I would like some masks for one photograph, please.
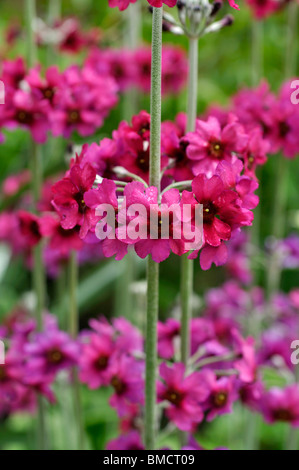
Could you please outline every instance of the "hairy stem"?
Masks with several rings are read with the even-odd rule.
[[[79,330],[79,319],[77,295],[78,293],[78,267],[77,254],[75,251],[71,253],[69,261],[69,309],[70,313],[69,326],[69,331],[71,336],[76,340]],[[84,430],[80,392],[80,384],[78,378],[77,370],[73,367],[72,374],[72,385],[74,409],[74,412],[78,436],[77,450],[84,450]]]
[[[157,355],[157,328],[159,304],[159,266],[149,256],[147,270],[147,312],[146,335],[146,373],[145,396],[145,446],[147,450],[155,450],[155,443],[157,419],[156,401]],[[161,150],[161,79],[162,57],[162,22],[163,8],[153,8],[152,33],[152,60],[151,93],[151,125],[150,148],[150,185],[157,187],[160,193],[160,172]]]
[[[192,309],[192,300],[194,276],[194,261],[188,259],[188,253],[182,257],[181,264],[181,307],[182,311],[181,324],[181,361],[187,366],[188,361],[190,354],[190,345]],[[188,91],[187,114],[187,132],[194,132],[197,113],[198,74],[198,39],[194,38],[189,38],[189,74]]]

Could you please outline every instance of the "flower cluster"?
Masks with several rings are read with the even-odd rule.
[[[135,440],[134,448],[142,448],[141,437],[141,427],[144,402],[144,340],[139,330],[123,318],[115,318],[110,325],[105,318],[90,320],[91,330],[82,332],[77,340],[73,340],[65,333],[58,329],[55,318],[49,314],[45,319],[46,329],[41,333],[36,333],[34,321],[28,319],[25,312],[19,312],[8,318],[5,325],[1,329],[1,336],[8,343],[7,360],[0,370],[1,415],[9,415],[18,411],[35,411],[37,395],[42,394],[54,403],[56,397],[51,389],[59,373],[69,373],[74,367],[78,368],[80,381],[91,389],[107,388],[111,390],[109,405],[116,410],[120,420],[121,440]],[[199,318],[192,321],[192,371],[186,371],[184,366],[176,360],[177,353],[175,343],[175,339],[180,329],[180,323],[174,320],[169,320],[165,323],[159,323],[158,345],[161,363],[158,381],[158,400],[162,405],[168,420],[182,430],[193,433],[201,422],[214,420],[216,416],[231,412],[233,403],[239,399],[238,392],[242,386],[254,383],[256,364],[252,339],[242,339],[238,330],[234,331],[230,342],[225,345],[219,342],[212,320],[204,320]],[[122,444],[112,441],[107,447],[111,449]],[[227,369],[231,374],[225,376]]]
[[[61,135],[68,138],[74,130],[84,137],[92,134],[103,125],[104,119],[118,102],[118,87],[113,78],[108,75],[98,74],[95,70],[88,67],[80,68],[72,65],[61,74],[55,66],[48,67],[45,77],[41,77],[39,67],[33,68],[27,72],[22,58],[14,61],[4,61],[3,65],[2,80],[5,85],[5,105],[1,106],[0,115],[1,127],[11,129],[18,127],[24,128],[30,131],[33,139],[39,143],[43,143],[47,140],[47,136],[50,131],[56,136]]]
[[[286,7],[287,4],[291,1],[297,1],[295,0],[265,0],[261,2],[262,1],[256,0],[246,0],[247,5],[250,7],[255,18],[259,20],[270,16]]]
[[[106,74],[110,75],[114,78],[122,92],[132,88],[138,88],[142,92],[149,93],[150,89],[151,61],[151,48],[146,45],[135,50],[123,49],[105,49],[93,48],[89,54],[85,62],[86,66],[89,66],[101,74]],[[168,45],[164,45],[162,49],[162,94],[177,93],[186,85],[188,71],[188,63],[185,51],[178,46]]]

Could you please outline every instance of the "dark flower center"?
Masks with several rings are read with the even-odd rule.
[[[217,407],[219,408],[224,406],[227,402],[227,400],[228,396],[226,392],[217,392],[219,393],[215,393],[213,397],[213,404]]]
[[[115,391],[117,395],[119,395],[123,394],[126,389],[126,387],[125,383],[120,380],[117,376],[113,376],[111,380],[111,384]]]
[[[32,124],[33,120],[33,115],[24,110],[20,110],[17,112],[16,119],[17,121],[22,124],[26,124],[28,125]]]
[[[289,125],[285,122],[280,122],[279,125],[279,133],[280,137],[287,137],[285,136],[289,133],[290,129]]]
[[[137,157],[136,162],[137,167],[143,171],[145,173],[149,171],[149,151],[142,151],[140,152],[139,152]]]
[[[189,143],[185,141],[181,141],[179,146],[180,147],[175,150],[173,155],[170,156],[175,159],[177,163],[181,164],[185,163],[186,157],[186,150],[189,144]]]
[[[291,410],[283,409],[276,409],[274,413],[274,417],[277,421],[288,422],[292,420],[292,415],[290,411]]]
[[[43,90],[43,94],[44,98],[50,101],[52,101],[53,98],[55,93],[53,89],[49,87],[50,88],[46,88]]]
[[[83,213],[86,207],[86,205],[83,196],[82,192],[78,192],[78,193],[74,195],[74,198],[78,204],[79,208],[79,212],[82,213]]]
[[[4,381],[6,378],[6,372],[4,366],[0,366],[0,381]]]
[[[213,220],[217,212],[217,210],[215,206],[214,206],[212,202],[208,201],[203,204],[203,219],[204,223],[212,223]]]
[[[212,141],[214,142],[210,142],[209,152],[213,158],[220,159],[223,157],[224,148],[222,143],[218,141]]]
[[[50,350],[47,355],[47,358],[49,362],[56,365],[61,363],[63,359],[63,353],[59,350],[55,348],[51,350]]]
[[[78,124],[80,121],[80,115],[79,111],[75,110],[73,110],[68,113],[68,123],[71,124]]]
[[[108,357],[106,356],[101,356],[96,360],[95,365],[96,369],[100,371],[105,370],[107,368],[108,362]]]
[[[167,391],[164,398],[171,403],[176,406],[178,406],[181,404],[183,397],[183,395],[179,392],[177,390],[169,389],[171,390],[167,390]]]

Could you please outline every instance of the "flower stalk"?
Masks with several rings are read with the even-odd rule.
[[[194,276],[194,261],[188,259],[188,253],[182,257],[181,266],[181,307],[182,311],[181,324],[181,361],[187,366],[190,355],[190,326],[192,315],[192,300]],[[198,38],[189,38],[189,75],[188,90],[187,113],[187,132],[191,132],[195,130],[195,125],[197,113],[198,74]]]
[[[79,318],[77,294],[78,294],[78,267],[77,254],[74,250],[70,255],[69,264],[69,309],[70,313],[69,322],[69,334],[75,339],[77,338],[79,330]],[[77,446],[77,450],[84,450],[84,445],[85,441],[84,436],[84,428],[80,392],[80,385],[79,383],[77,369],[73,367],[72,374],[72,387],[73,395],[74,413],[78,436]]]
[[[150,256],[147,263],[147,312],[146,335],[146,373],[145,396],[145,446],[147,450],[154,450],[157,421],[156,399],[157,399],[156,381],[157,373],[157,328],[159,304],[159,264],[154,262]],[[150,185],[158,187],[158,192],[160,192],[160,172],[161,150],[161,91],[162,57],[162,26],[163,8],[153,8],[152,31],[152,61],[151,84],[151,125],[150,148]]]
[[[42,331],[43,327],[43,312],[45,304],[45,298],[46,286],[45,274],[42,256],[42,241],[33,248],[33,287],[36,299],[35,308],[35,313],[38,331]],[[33,208],[34,212],[38,212],[38,203],[41,194],[42,180],[41,154],[40,149],[33,140],[30,151],[31,155],[32,188]],[[35,65],[37,58],[37,51],[34,34],[33,25],[36,15],[36,4],[35,0],[26,0],[25,9],[26,7],[26,22],[28,65],[29,69]],[[37,438],[39,450],[46,450],[47,446],[45,415],[45,408],[43,398],[39,395],[38,400],[37,426],[38,440]]]

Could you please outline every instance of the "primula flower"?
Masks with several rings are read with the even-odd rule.
[[[61,135],[68,139],[75,130],[83,137],[89,136],[102,126],[105,118],[113,107],[117,104],[118,99],[117,95],[118,89],[117,85],[112,77],[106,75],[102,76],[89,67],[85,67],[81,70],[78,66],[72,66],[66,70],[62,76],[62,80],[63,86],[59,87],[55,94],[53,102],[53,108],[50,117],[52,131],[55,137]]]
[[[11,98],[6,96],[6,102],[4,106],[4,118],[5,126],[9,129],[14,129],[18,126],[22,127],[30,131],[34,141],[41,144],[46,142],[47,138],[47,134],[50,129],[49,114],[49,103],[45,100],[36,99],[32,93],[20,89],[15,92]]]
[[[180,322],[174,319],[170,318],[164,323],[158,321],[158,353],[161,358],[166,359],[170,359],[174,357],[175,349],[175,338],[179,338],[180,326]]]
[[[235,116],[230,115],[227,125],[222,129],[218,120],[214,117],[209,117],[207,121],[196,120],[196,131],[188,133],[185,138],[188,144],[187,149],[187,156],[192,162],[192,169],[195,175],[197,175],[202,172],[208,176],[212,175],[221,160],[231,161],[233,153],[240,154],[245,150],[247,144],[248,138],[242,125],[237,120]]]
[[[252,10],[255,18],[259,20],[260,20],[267,17],[276,12],[280,9],[284,2],[284,0],[262,0],[264,1],[256,0],[246,0],[246,2]]]
[[[124,416],[128,410],[129,404],[143,404],[144,400],[144,378],[143,380],[144,365],[144,361],[139,361],[134,358],[123,355],[113,362],[111,369],[111,377],[110,384],[113,388],[114,392],[109,401],[110,406],[116,409],[120,417]]]
[[[293,427],[299,427],[299,389],[297,384],[290,385],[283,389],[280,389],[275,387],[264,393],[264,394],[261,400],[261,410],[265,420],[269,423],[282,422],[287,422]]]
[[[33,343],[33,341],[25,346],[26,360],[26,382],[29,384],[35,383],[40,383],[40,384],[52,382],[58,373],[62,370],[69,369],[77,364],[79,357],[79,347],[76,341],[71,339],[65,332],[50,328],[44,332],[35,334]]]
[[[133,241],[133,234],[128,233],[128,243],[133,243],[136,253],[141,259],[151,254],[154,261],[160,263],[170,256],[171,251],[178,255],[182,255],[186,251],[184,240],[182,234],[182,213],[180,202],[180,194],[178,190],[172,189],[164,193],[161,200],[161,205],[158,204],[158,192],[156,187],[150,187],[145,189],[143,183],[131,183],[126,186],[124,193],[128,209],[135,204],[139,204],[145,209],[144,213],[138,215],[138,226],[139,230],[136,234],[136,239]],[[168,234],[164,235],[162,230],[163,221],[169,219]],[[150,232],[151,221],[157,230],[154,237]],[[172,213],[169,216],[169,207]],[[128,232],[130,231],[128,226]]]
[[[116,255],[116,260],[121,260],[127,253],[128,249],[128,245],[125,240],[118,238],[118,218],[119,206],[116,191],[116,186],[114,182],[105,178],[97,189],[90,190],[85,193],[84,198],[86,205],[93,214],[95,214],[94,219],[94,225],[97,224],[96,235],[100,240],[99,228],[105,228],[103,235],[102,248],[104,256],[109,257]],[[114,227],[106,223],[106,218],[104,213],[101,217],[96,215],[96,209],[101,205],[109,205],[114,211],[115,216],[113,219]],[[102,223],[102,217],[105,219]]]
[[[38,217],[31,213],[23,211],[19,211],[18,216],[20,227],[20,231],[23,237],[25,237],[26,242],[27,246],[32,247],[38,244],[42,237]]]
[[[172,368],[163,363],[160,367],[160,376],[162,380],[158,382],[158,399],[160,402],[167,401],[170,405],[166,410],[166,414],[169,419],[175,423],[178,428],[184,431],[192,431],[196,425],[202,421],[204,417],[203,411],[201,403],[207,399],[210,390],[206,380],[206,376],[205,372],[195,372],[189,375],[185,376],[185,366],[180,363],[174,364]]]
[[[204,408],[207,412],[207,421],[212,421],[216,416],[226,414],[232,412],[232,406],[233,402],[237,400],[238,397],[236,389],[236,382],[234,377],[223,377],[217,380],[215,374],[211,371],[207,371],[207,383],[210,391],[210,395],[204,404]]]
[[[67,257],[71,251],[77,251],[81,250],[83,246],[83,242],[79,235],[80,231],[80,226],[78,225],[71,229],[64,229],[61,225],[59,217],[54,214],[49,215],[45,215],[39,219],[39,225],[41,234],[45,237],[49,237],[49,246],[51,250],[58,252],[61,257]]]
[[[69,172],[69,176],[64,178],[53,186],[52,189],[54,196],[52,203],[55,209],[61,217],[61,227],[66,230],[72,229],[78,225],[81,226],[80,235],[83,239],[88,232],[93,223],[93,212],[86,204],[84,198],[85,193],[93,186],[96,177],[96,173],[91,165],[87,163],[81,168],[79,164],[73,165]]]
[[[92,333],[89,338],[89,342],[87,344],[83,344],[79,362],[80,375],[79,375],[81,382],[86,383],[90,389],[96,389],[103,385],[107,386],[112,378],[111,371],[113,359],[112,356],[115,351],[115,347],[111,339],[106,335],[100,336],[97,334]]]
[[[109,7],[114,8],[114,7],[118,7],[120,11],[123,11],[128,8],[128,6],[132,3],[136,3],[137,0],[108,0],[109,4]]]
[[[116,439],[109,441],[106,448],[108,450],[144,450],[144,448],[141,437],[139,432],[136,431],[132,431],[128,433],[120,436]]]

